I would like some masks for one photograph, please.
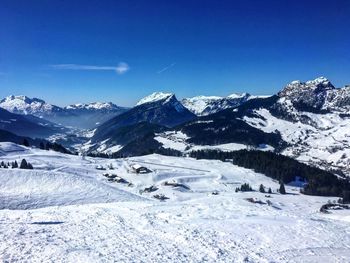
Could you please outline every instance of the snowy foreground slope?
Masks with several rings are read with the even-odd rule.
[[[269,178],[246,169],[218,161],[152,155],[116,160],[80,157],[26,148],[7,143],[1,143],[0,161],[11,161],[25,158],[34,165],[35,170],[0,169],[0,195],[1,199],[0,222],[0,261],[5,262],[150,262],[350,262],[350,211],[333,211],[329,214],[321,214],[318,209],[331,198],[300,195],[296,187],[286,186],[288,195],[277,195],[278,183]],[[272,188],[274,194],[269,198],[258,192],[235,193],[235,188],[243,183],[250,183],[256,190],[261,183]],[[146,174],[134,174],[131,168],[135,163],[144,166],[153,172]],[[103,173],[116,174],[130,183],[109,182]],[[270,199],[271,205],[250,203],[244,199],[252,197],[265,202]],[[153,198],[154,194],[163,194],[171,199],[162,202]],[[152,185],[159,189],[154,192],[141,194],[143,189]],[[184,186],[175,187],[164,184],[176,182]],[[96,170],[97,165],[107,170]],[[111,163],[114,169],[107,168]]]

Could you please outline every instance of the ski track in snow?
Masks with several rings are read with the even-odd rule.
[[[116,160],[70,156],[49,151],[22,148],[16,151],[9,144],[0,160],[8,161],[26,159],[33,164],[35,170],[0,169],[0,194],[1,198],[0,223],[0,261],[5,262],[350,262],[350,211],[335,211],[330,214],[318,213],[320,206],[333,198],[300,195],[295,187],[287,186],[288,195],[272,194],[270,199],[260,192],[235,193],[235,188],[246,181],[257,190],[261,182],[275,191],[278,187],[278,182],[249,170],[218,161],[152,155]],[[132,186],[110,182],[103,176],[105,172],[114,173],[132,183]],[[153,171],[148,174],[131,174],[130,165],[134,163],[140,163]],[[248,197],[272,201],[272,206],[248,203]],[[188,186],[189,190],[164,185],[165,181],[182,183]],[[159,187],[157,191],[140,195],[139,191],[151,185]],[[154,199],[152,195],[162,193],[171,199],[164,202]],[[112,163],[115,170],[95,170],[97,165],[107,166]],[[218,191],[220,195],[212,195],[212,191]]]

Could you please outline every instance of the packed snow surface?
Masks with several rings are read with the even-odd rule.
[[[277,194],[278,183],[264,175],[224,162],[213,160],[197,160],[190,158],[153,155],[114,160],[76,156],[0,143],[2,154],[0,161],[19,161],[23,158],[33,164],[35,170],[0,169],[0,194],[1,198],[0,223],[0,261],[5,262],[350,262],[350,212],[345,210],[322,215],[319,211],[320,206],[333,198],[300,195],[298,187],[286,186],[287,195]],[[256,190],[261,184],[274,190],[270,196],[259,192],[235,193],[235,188],[243,183],[249,183]],[[131,168],[136,165],[148,168],[150,173],[136,174]],[[109,180],[106,174],[115,175],[124,182]],[[170,198],[162,202],[155,198],[156,193]],[[266,204],[260,204],[248,202],[245,198],[254,198]],[[152,192],[143,191],[152,185]]]

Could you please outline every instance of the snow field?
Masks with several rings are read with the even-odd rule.
[[[12,152],[0,157],[4,161],[24,158],[33,164],[34,170],[0,169],[0,193],[3,207],[0,211],[0,261],[7,262],[202,262],[350,262],[350,236],[349,211],[335,211],[330,214],[319,214],[319,208],[331,198],[300,195],[297,187],[286,186],[287,195],[276,194],[278,183],[261,174],[220,161],[152,155],[115,160],[74,156],[34,149]],[[275,191],[271,196],[257,192],[235,193],[235,188],[243,183],[250,183],[256,190],[261,183]],[[108,181],[103,173],[115,174],[131,183],[131,185]],[[146,167],[153,172],[146,174],[135,174],[130,167],[135,163]],[[156,192],[139,194],[141,190],[152,185],[158,188]],[[253,198],[265,202],[270,201],[271,205],[250,203],[245,198]],[[153,199],[153,194],[163,194],[171,198],[165,201]],[[186,185],[189,189],[165,185],[166,181]],[[102,166],[107,170],[97,170],[96,166]],[[113,164],[113,171],[106,167]],[[215,190],[219,195],[212,195]]]

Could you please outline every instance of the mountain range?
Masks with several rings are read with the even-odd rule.
[[[25,115],[31,115],[48,120],[55,123],[76,128],[88,129],[93,128],[113,117],[127,110],[128,108],[120,107],[110,102],[106,103],[101,103],[97,102],[84,104],[75,104],[64,107],[61,107],[47,103],[43,100],[36,98],[30,98],[26,96],[14,96],[12,95],[5,98],[0,101],[0,107],[13,113]]]
[[[280,90],[275,96],[253,96],[246,93],[230,95],[226,97],[208,96],[199,96],[192,98],[186,98],[180,101],[171,93],[156,92],[142,99],[132,108],[119,107],[112,103],[101,103],[79,104],[62,107],[49,104],[42,100],[23,96],[10,96],[0,101],[0,114],[1,124],[0,129],[7,130],[22,136],[61,138],[69,147],[68,133],[65,126],[73,126],[83,129],[91,129],[80,136],[85,140],[75,140],[71,147],[90,154],[140,155],[152,152],[172,154],[185,154],[191,151],[210,149],[225,151],[245,149],[255,149],[274,152],[289,156],[307,164],[349,175],[350,153],[350,86],[336,88],[327,78],[321,77],[306,82],[293,81]]]

